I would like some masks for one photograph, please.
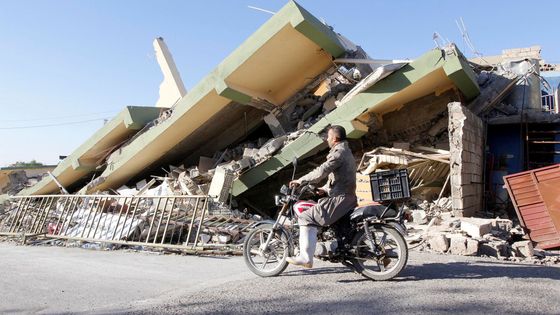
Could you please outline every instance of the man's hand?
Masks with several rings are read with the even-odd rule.
[[[320,188],[317,188],[315,191],[316,194],[320,197],[326,196],[327,194],[327,193],[324,189]]]
[[[295,188],[301,185],[301,182],[297,180],[293,180],[289,182],[289,187],[291,188]]]

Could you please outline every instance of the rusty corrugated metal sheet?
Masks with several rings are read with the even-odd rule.
[[[556,165],[545,167],[524,172],[510,175],[504,177],[504,182],[522,225],[529,231],[529,237],[539,248],[546,249],[560,247],[560,163]]]

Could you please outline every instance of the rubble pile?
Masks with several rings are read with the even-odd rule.
[[[445,254],[472,256],[482,256],[517,262],[528,262],[540,264],[560,264],[560,256],[552,253],[534,248],[532,242],[528,240],[523,228],[518,225],[514,225],[512,221],[507,219],[461,218],[453,217],[452,212],[444,212],[432,217],[427,225],[427,216],[418,222],[414,220],[420,215],[413,214],[414,221],[407,223],[409,234],[408,240],[412,248]]]
[[[233,180],[249,170],[267,161],[284,147],[307,132],[309,128],[342,103],[343,99],[365,73],[360,72],[357,67],[349,67],[340,66],[327,71],[327,76],[316,82],[312,83],[279,107],[267,108],[269,112],[264,118],[264,122],[268,125],[273,138],[261,136],[229,146],[223,150],[217,151],[211,156],[200,156],[197,165],[168,166],[169,171],[165,170],[166,176],[152,176],[139,182],[133,187],[123,186],[115,191],[120,195],[142,195],[141,190],[145,190],[148,195],[208,195],[212,197],[213,201],[210,208],[211,213],[218,213],[222,215],[231,215],[231,210],[246,211],[246,209],[236,209],[235,204],[228,199]],[[161,123],[173,115],[173,110],[163,112],[164,117],[146,126],[139,134],[143,133]],[[97,185],[104,178],[95,178],[80,191],[84,193]],[[147,187],[154,178],[163,183],[155,188]],[[362,71],[372,71],[369,67],[361,66]],[[96,194],[106,194],[110,191],[97,191]],[[112,155],[107,155],[107,162],[111,163]],[[266,108],[266,104],[264,100],[259,106]],[[125,146],[134,140],[134,138],[121,145]]]
[[[0,195],[4,194],[9,195],[14,195],[27,187],[32,186],[41,180],[45,175],[46,171],[44,172],[29,173],[22,169],[17,169],[13,170],[0,170]]]

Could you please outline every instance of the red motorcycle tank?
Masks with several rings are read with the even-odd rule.
[[[295,212],[298,216],[305,211],[317,204],[315,201],[298,201],[298,202],[294,204],[293,208]]]

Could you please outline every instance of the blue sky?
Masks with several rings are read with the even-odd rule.
[[[162,76],[154,55],[152,42],[155,37],[162,36],[170,49],[188,90],[193,86],[271,16],[266,13],[249,9],[250,5],[274,11],[278,10],[287,2],[278,0],[134,1],[97,0],[93,1],[54,1],[0,0],[0,30],[2,46],[0,53],[0,166],[33,159],[50,164],[58,163],[58,155],[68,155],[102,126],[104,118],[110,118],[127,105],[155,105]],[[541,45],[544,60],[560,63],[560,44],[554,30],[560,6],[559,1],[542,1],[529,5],[525,2],[501,1],[312,1],[300,0],[300,4],[317,17],[322,18],[336,30],[363,47],[373,58],[388,59],[414,58],[435,46],[431,36],[436,31],[443,37],[456,43],[467,56],[473,56],[461,39],[455,20],[462,17],[475,47],[485,55],[499,54],[505,48]],[[35,126],[55,124],[60,126],[27,128]]]

